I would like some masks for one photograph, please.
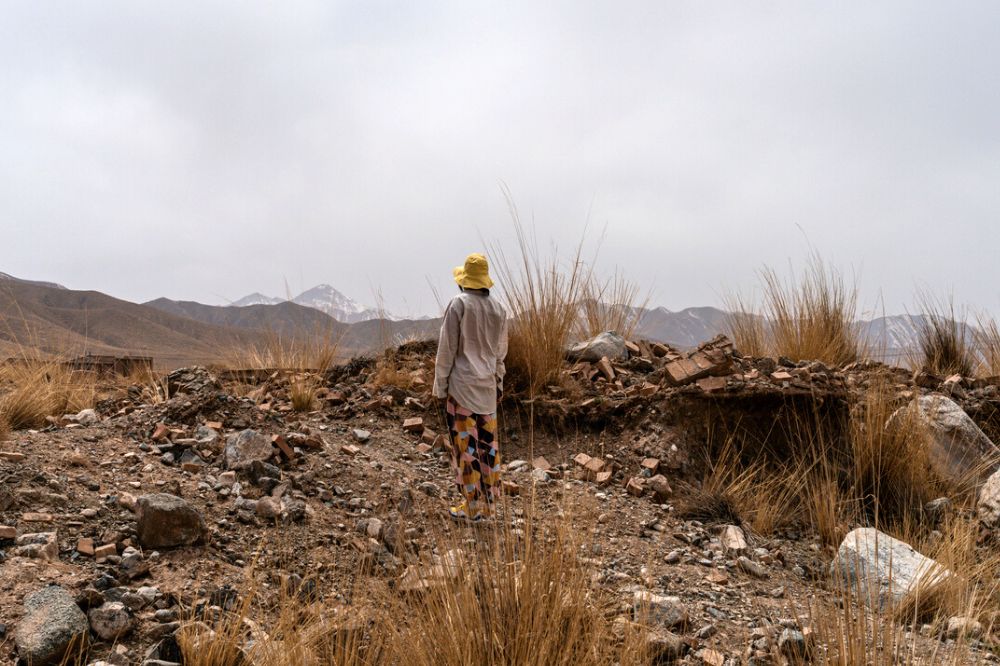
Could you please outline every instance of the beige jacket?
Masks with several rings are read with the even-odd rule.
[[[433,396],[444,399],[450,394],[458,404],[477,414],[492,414],[496,412],[497,390],[502,390],[502,383],[505,372],[504,360],[507,354],[508,334],[507,311],[494,297],[472,291],[459,294],[450,301],[441,327],[435,369]]]

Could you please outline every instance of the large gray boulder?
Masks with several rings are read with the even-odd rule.
[[[867,604],[881,608],[894,607],[911,595],[924,594],[953,575],[943,565],[917,552],[908,544],[872,528],[856,528],[845,537],[830,567],[834,581],[860,597]]]
[[[589,340],[571,346],[565,354],[570,361],[578,361],[597,362],[606,356],[610,361],[627,360],[628,354],[624,339],[621,335],[609,331],[600,334]]]
[[[921,396],[904,409],[907,416],[913,416],[926,430],[930,460],[940,475],[957,483],[978,482],[995,470],[1000,460],[1000,450],[957,403],[943,395],[932,394]],[[893,418],[897,418],[902,412],[898,412]]]
[[[270,459],[274,451],[270,438],[252,429],[247,429],[229,436],[226,443],[223,456],[226,468],[232,470],[241,470],[249,468],[256,461],[265,462]]]
[[[88,624],[87,617],[77,605],[72,595],[62,587],[53,585],[31,593],[24,600],[25,615],[18,624],[15,636],[15,645],[20,659],[33,666],[41,666],[60,663],[68,653],[83,649],[87,638]]]
[[[164,493],[141,496],[137,502],[137,533],[140,543],[147,548],[167,548],[193,545],[202,542],[207,531],[203,517],[182,498]]]

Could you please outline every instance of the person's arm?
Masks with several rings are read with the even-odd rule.
[[[438,346],[435,364],[435,374],[432,395],[441,399],[447,398],[449,378],[453,367],[458,347],[461,317],[463,312],[463,306],[460,300],[454,298],[447,307],[440,330]]]
[[[505,360],[508,350],[508,319],[505,312],[502,320],[499,346],[498,351],[495,375],[496,375],[498,395],[502,395],[503,391],[503,382],[506,371],[505,366]]]

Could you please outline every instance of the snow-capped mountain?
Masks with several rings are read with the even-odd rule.
[[[325,313],[335,319],[345,323],[355,323],[379,318],[380,314],[376,308],[363,305],[345,295],[328,284],[321,284],[303,292],[291,300],[291,302],[318,310]],[[233,303],[234,306],[267,305],[279,304],[286,301],[286,299],[271,297],[259,293],[255,293],[244,297]],[[384,318],[393,320],[398,319],[388,313],[384,313]]]
[[[255,292],[236,301],[231,304],[233,306],[240,307],[256,305],[273,305],[281,303],[285,301],[284,299],[266,296],[258,292]]]

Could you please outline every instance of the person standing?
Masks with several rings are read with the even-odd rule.
[[[433,396],[444,401],[451,446],[452,471],[463,501],[448,511],[455,520],[478,522],[491,516],[494,503],[500,494],[500,459],[496,415],[498,398],[502,395],[508,339],[508,316],[504,307],[489,294],[493,285],[486,256],[470,253],[463,265],[455,268],[452,274],[461,291],[448,304],[441,327],[435,366]]]

